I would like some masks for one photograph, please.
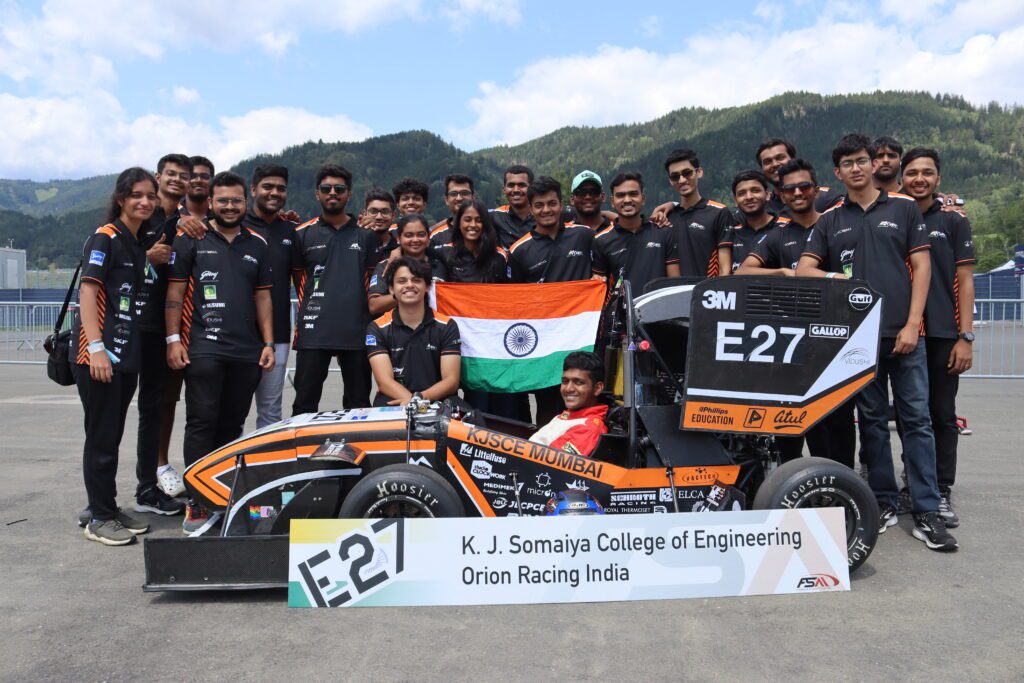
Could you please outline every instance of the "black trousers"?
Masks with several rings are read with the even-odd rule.
[[[959,375],[949,374],[947,366],[949,356],[957,340],[925,337],[929,385],[929,409],[935,441],[937,478],[939,488],[944,491],[952,487],[955,481],[959,432],[956,419],[956,398],[959,386]]]
[[[203,456],[240,436],[261,375],[261,369],[256,362],[236,362],[207,357],[192,358],[185,372],[186,420],[184,442],[184,462],[187,467]]]
[[[138,482],[137,495],[149,488],[155,487],[157,482],[156,470],[160,445],[161,423],[161,409],[169,370],[166,358],[166,343],[164,333],[141,330],[138,332],[141,348],[141,363],[138,382],[138,425],[136,477]]]
[[[810,453],[813,457],[822,457],[841,463],[853,469],[855,465],[854,461],[856,446],[856,427],[854,419],[855,399],[851,398],[841,405],[821,422],[809,431],[805,436]]]
[[[295,396],[292,408],[292,415],[318,412],[324,383],[327,378],[331,360],[336,357],[342,374],[343,386],[342,407],[346,409],[369,407],[372,376],[366,352],[362,350],[299,349],[296,355],[296,369],[294,379]]]
[[[88,366],[74,364],[73,370],[79,395],[84,409],[85,441],[83,451],[83,471],[88,503],[94,519],[103,521],[113,519],[118,509],[116,502],[116,479],[119,446],[122,438],[129,405],[135,392],[139,374],[114,371],[111,383],[96,382],[91,378]]]

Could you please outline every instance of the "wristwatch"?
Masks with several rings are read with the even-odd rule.
[[[272,342],[263,342],[263,347],[266,348],[274,348],[275,344],[275,343],[271,341]]]
[[[975,341],[975,334],[972,332],[963,332],[959,334],[959,338],[965,341],[970,344]]]

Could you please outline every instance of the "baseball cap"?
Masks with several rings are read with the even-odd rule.
[[[595,182],[599,188],[603,186],[602,180],[599,175],[589,170],[585,170],[576,175],[571,184],[571,192],[575,192],[582,183],[589,181]]]

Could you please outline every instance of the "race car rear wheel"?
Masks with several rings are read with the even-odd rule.
[[[342,503],[339,518],[380,518],[459,517],[464,516],[464,508],[456,492],[444,478],[432,470],[418,465],[397,464],[384,467],[369,473],[356,484]]]
[[[869,487],[854,471],[839,463],[824,458],[802,457],[782,465],[766,478],[756,494],[753,509],[786,509],[828,507],[840,507],[844,510],[846,521],[849,566],[852,571],[861,565],[871,553],[877,540],[879,511],[876,499]]]

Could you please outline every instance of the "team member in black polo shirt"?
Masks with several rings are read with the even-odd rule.
[[[644,192],[642,176],[639,172],[619,173],[611,182],[612,206],[618,216],[615,224],[596,234],[592,248],[593,263],[592,270],[594,275],[607,280],[610,289],[614,287],[621,274],[629,281],[634,295],[640,295],[647,283],[659,277],[679,277],[679,264],[673,232],[670,228],[659,228],[643,216]]]
[[[667,217],[676,241],[681,275],[689,277],[711,277],[730,273],[731,257],[730,232],[734,222],[731,214],[725,205],[703,198],[699,190],[699,182],[703,175],[703,169],[695,152],[688,149],[677,149],[670,153],[664,165],[669,181],[679,196],[679,205],[669,211]]]
[[[818,182],[811,164],[804,159],[792,159],[778,170],[780,180],[779,193],[786,205],[791,221],[764,234],[737,271],[737,275],[770,275],[793,276],[811,230],[821,215],[814,207],[818,191]],[[848,399],[806,434],[806,439],[811,456],[831,459],[853,468],[856,438],[854,416],[855,399]],[[778,437],[784,460],[801,456],[803,438]]]
[[[592,275],[591,253],[594,233],[589,227],[573,224],[565,225],[562,221],[562,192],[559,182],[547,176],[542,176],[529,185],[527,195],[536,226],[512,246],[509,253],[511,281],[517,283],[561,282],[590,279]],[[558,386],[541,388],[534,393],[537,405],[536,424],[545,424],[561,411],[562,405]]]
[[[405,177],[392,187],[392,195],[396,201],[399,215],[406,215],[416,213],[425,215],[429,197],[429,187],[423,182],[411,177]]]
[[[243,226],[254,231],[266,240],[268,247],[268,260],[271,271],[271,295],[273,314],[273,332],[275,364],[273,369],[262,374],[255,393],[258,429],[282,420],[282,398],[291,338],[291,279],[293,271],[292,262],[296,223],[282,218],[281,213],[286,205],[289,174],[287,167],[266,163],[254,169],[250,187],[251,204],[242,221]]]
[[[432,277],[429,264],[424,261],[403,256],[393,262],[386,275],[386,284],[397,302],[397,307],[370,323],[367,328],[365,342],[370,364],[379,390],[373,405],[405,405],[416,393],[429,400],[442,400],[456,394],[459,388],[461,343],[457,323],[443,315],[433,313],[426,303],[426,296]]]
[[[528,185],[534,181],[533,171],[527,166],[517,164],[509,167],[505,170],[503,178],[503,188],[508,204],[492,209],[491,216],[501,246],[506,249],[535,226],[527,196]]]
[[[183,452],[186,467],[204,455],[240,436],[262,371],[274,369],[274,353],[270,263],[267,241],[256,232],[241,225],[246,211],[246,189],[244,180],[232,172],[223,172],[211,179],[212,217],[208,222],[208,231],[201,241],[181,232],[176,238],[166,305],[167,359],[172,368],[186,369],[186,422]],[[201,529],[207,523],[207,512],[190,502],[182,528],[187,534]]]
[[[740,266],[759,241],[782,225],[786,225],[790,219],[779,217],[767,211],[766,206],[769,189],[768,180],[761,172],[750,170],[737,174],[732,181],[733,196],[739,211],[741,223],[732,229],[731,238],[732,247],[730,268],[728,272],[732,272]]]
[[[904,461],[910,483],[915,524],[914,535],[935,550],[950,551],[958,548],[938,511],[939,501],[935,467],[935,444],[929,417],[927,362],[919,337],[931,273],[927,230],[921,212],[911,198],[876,189],[872,181],[872,163],[868,150],[870,143],[862,134],[844,136],[832,153],[837,178],[845,184],[848,194],[834,207],[822,215],[812,232],[797,269],[797,276],[852,277],[867,280],[883,297],[880,356],[876,378],[857,396],[862,458],[868,466],[869,483],[881,505],[880,532],[896,523],[897,484],[893,466],[888,426],[889,412],[888,384],[891,380],[895,400],[904,424]]]
[[[452,232],[452,242],[431,249],[443,263],[447,281],[475,283],[502,283],[508,280],[508,252],[498,245],[498,240],[492,221],[493,214],[478,200],[464,202],[458,209],[454,221],[459,229]]]
[[[74,362],[72,368],[84,410],[85,441],[83,451],[83,470],[90,517],[85,526],[84,537],[109,545],[124,545],[134,541],[134,534],[147,532],[149,526],[120,511],[116,502],[116,477],[119,446],[124,428],[128,407],[136,389],[140,358],[138,334],[138,314],[135,300],[143,281],[146,253],[137,238],[142,223],[152,215],[157,203],[157,182],[142,168],[129,168],[118,176],[108,212],[108,224],[99,228],[84,244],[79,294],[79,314],[74,324],[70,352]]]
[[[933,149],[913,148],[902,159],[904,191],[915,199],[923,213],[931,247],[931,279],[925,313],[926,336],[925,342],[928,370],[931,423],[935,436],[937,479],[940,497],[939,510],[948,527],[958,527],[959,521],[950,500],[956,472],[958,437],[955,401],[959,385],[959,376],[972,366],[974,286],[973,277],[975,257],[970,223],[962,213],[943,210],[943,201],[935,196],[941,180],[939,154]]]
[[[166,361],[164,306],[172,247],[185,196],[190,188],[193,163],[185,154],[166,154],[157,163],[158,204],[150,217],[140,228],[139,239],[146,251],[145,278],[138,295],[141,360],[138,391],[138,405],[137,476],[139,484],[138,493],[156,487],[169,496],[177,496],[184,492],[184,485],[179,474],[168,462],[169,443],[174,421],[175,407],[181,384],[181,377],[169,370]],[[167,508],[170,503],[149,493],[155,509]],[[183,509],[183,504],[175,503],[178,513]]]
[[[562,196],[560,184],[551,177],[542,176],[529,185],[528,197],[536,226],[517,241],[509,251],[512,283],[560,282],[591,279],[591,248],[594,233],[587,227],[575,224],[566,225],[562,224]]]
[[[445,191],[445,203],[451,213],[448,217],[431,227],[431,245],[436,246],[450,242],[452,237],[451,232],[454,217],[459,207],[463,202],[472,200],[475,196],[473,180],[468,176],[456,173],[447,175],[444,181]]]
[[[377,264],[371,277],[368,289],[368,306],[371,316],[379,316],[396,306],[396,300],[389,290],[386,279],[386,270],[394,264],[396,259],[402,256],[421,261],[427,261],[433,274],[433,280],[445,281],[445,267],[436,256],[428,255],[429,235],[426,217],[421,214],[408,214],[399,219],[397,226],[398,252]]]
[[[297,352],[293,414],[317,412],[331,360],[337,358],[343,380],[343,408],[368,407],[371,384],[370,370],[364,350],[365,328],[370,321],[366,292],[370,276],[378,261],[377,252],[379,241],[373,233],[358,226],[355,218],[344,212],[351,195],[351,172],[331,163],[320,168],[316,177],[316,196],[322,207],[322,216],[297,227],[294,244],[293,266],[296,274],[299,303],[295,345]]]

